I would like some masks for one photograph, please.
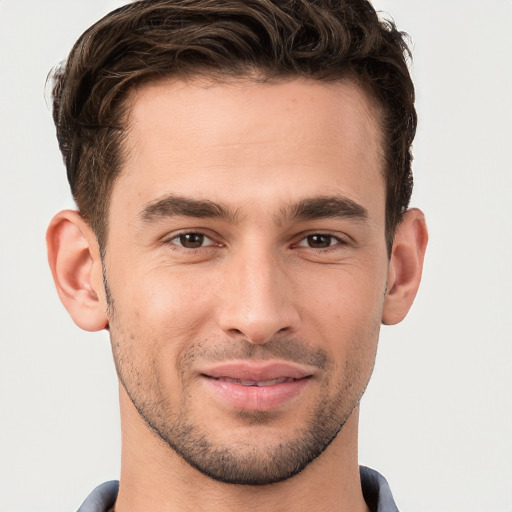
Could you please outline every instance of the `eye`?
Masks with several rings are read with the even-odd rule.
[[[196,249],[207,246],[213,245],[214,241],[207,236],[201,233],[195,232],[188,233],[182,233],[176,236],[169,240],[169,242],[184,248],[187,249]]]
[[[307,236],[300,241],[297,245],[301,247],[308,247],[314,249],[325,249],[339,244],[343,245],[345,243],[340,239],[332,235],[315,233]]]

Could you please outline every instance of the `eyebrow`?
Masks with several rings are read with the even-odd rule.
[[[361,205],[350,199],[342,196],[325,196],[305,199],[292,206],[288,209],[281,211],[281,217],[293,220],[304,220],[327,219],[332,218],[362,220],[368,219],[368,210]]]
[[[152,202],[145,206],[139,216],[140,220],[146,224],[162,218],[177,216],[182,216],[200,218],[214,218],[233,222],[237,221],[239,216],[237,210],[231,210],[226,207],[208,200],[200,200],[172,195],[167,195]]]
[[[240,212],[209,200],[200,200],[174,195],[167,195],[148,204],[144,207],[139,216],[140,220],[145,224],[161,219],[176,216],[219,219],[234,223],[240,221]],[[274,220],[278,224],[286,220],[309,220],[335,218],[343,219],[366,220],[368,216],[368,210],[351,199],[341,196],[323,196],[304,199],[281,210]]]

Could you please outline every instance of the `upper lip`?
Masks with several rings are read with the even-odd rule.
[[[230,361],[203,368],[199,372],[205,376],[218,379],[223,378],[227,378],[239,380],[262,381],[284,378],[300,379],[312,376],[312,373],[308,368],[286,362],[274,362],[264,361],[260,362],[254,361]]]

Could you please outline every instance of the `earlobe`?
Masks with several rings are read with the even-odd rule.
[[[84,330],[93,331],[104,329],[107,325],[107,309],[102,274],[102,264],[95,235],[89,225],[77,211],[65,210],[58,213],[51,221],[46,235],[49,264],[60,299],[76,324]]]
[[[411,209],[405,213],[402,221],[396,231],[389,267],[387,288],[383,310],[382,323],[389,325],[397,324],[404,319],[413,303],[420,283],[424,257],[428,239],[428,234],[424,214],[419,209]]]

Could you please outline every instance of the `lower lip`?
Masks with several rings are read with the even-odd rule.
[[[311,378],[304,378],[272,385],[268,386],[246,386],[239,384],[206,377],[202,379],[218,399],[238,409],[250,411],[269,411],[283,406],[301,393],[304,388],[309,382]]]

